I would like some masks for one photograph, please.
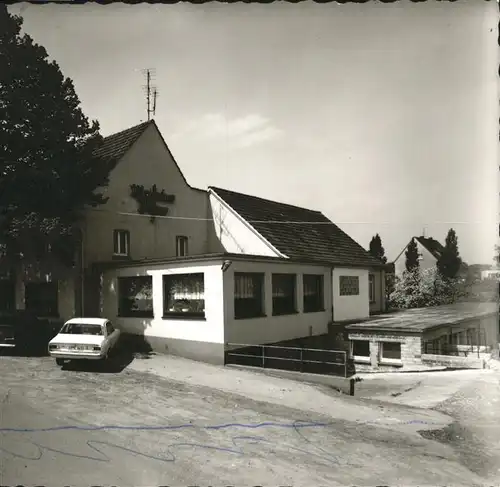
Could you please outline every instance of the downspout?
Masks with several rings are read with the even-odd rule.
[[[85,313],[84,312],[85,306],[84,308],[85,291],[84,286],[85,288],[85,273],[84,268],[85,270],[84,261],[84,235],[83,224],[81,230],[80,253],[80,270],[81,292],[81,307],[80,311],[81,313],[81,317],[83,317]]]
[[[387,305],[385,301],[386,292],[385,285],[385,271],[381,270],[379,276],[380,274],[380,299],[381,307],[380,312],[383,312],[382,313],[386,311]]]
[[[331,280],[330,278],[331,286],[331,296],[332,300],[331,307],[331,322],[333,326],[334,320],[334,274],[333,276],[334,270],[334,266],[332,266],[331,269]]]

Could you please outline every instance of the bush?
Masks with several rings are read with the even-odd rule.
[[[436,267],[423,270],[417,268],[410,271],[405,271],[401,278],[396,279],[395,287],[389,298],[389,307],[399,309],[405,309],[436,306],[447,304],[451,304],[460,300],[468,295],[465,284],[459,279],[449,279],[442,276]]]

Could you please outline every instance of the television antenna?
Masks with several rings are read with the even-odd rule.
[[[151,84],[152,79],[155,73],[153,69],[148,69],[143,70],[146,77],[146,84],[147,85],[143,86],[146,90],[147,114],[147,119],[149,122],[156,112],[156,105],[157,99],[159,95],[157,87]]]

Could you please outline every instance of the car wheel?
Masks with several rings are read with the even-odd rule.
[[[64,364],[64,359],[58,358],[56,358],[56,364],[59,366],[63,366]]]

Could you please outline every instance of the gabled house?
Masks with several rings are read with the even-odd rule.
[[[437,265],[437,261],[441,256],[444,250],[444,246],[438,241],[430,237],[419,236],[411,238],[416,241],[419,259],[419,266],[421,270],[432,268]],[[406,252],[411,241],[411,240],[408,243],[398,255],[394,261],[395,275],[400,277],[406,269]],[[461,267],[460,274],[465,277],[467,271],[467,264],[463,262]]]
[[[79,230],[82,236],[82,246],[78,252],[76,274],[64,279],[59,279],[45,275],[36,276],[28,281],[17,275],[14,292],[15,307],[19,309],[30,308],[40,316],[61,321],[76,315],[97,315],[100,309],[99,275],[94,272],[94,264],[101,262],[172,257],[207,253],[216,243],[206,191],[192,187],[187,182],[158,129],[153,119],[104,138],[103,143],[96,152],[97,158],[112,164],[108,186],[100,190],[109,200],[97,209],[85,208]],[[157,216],[152,219],[151,212]]]

